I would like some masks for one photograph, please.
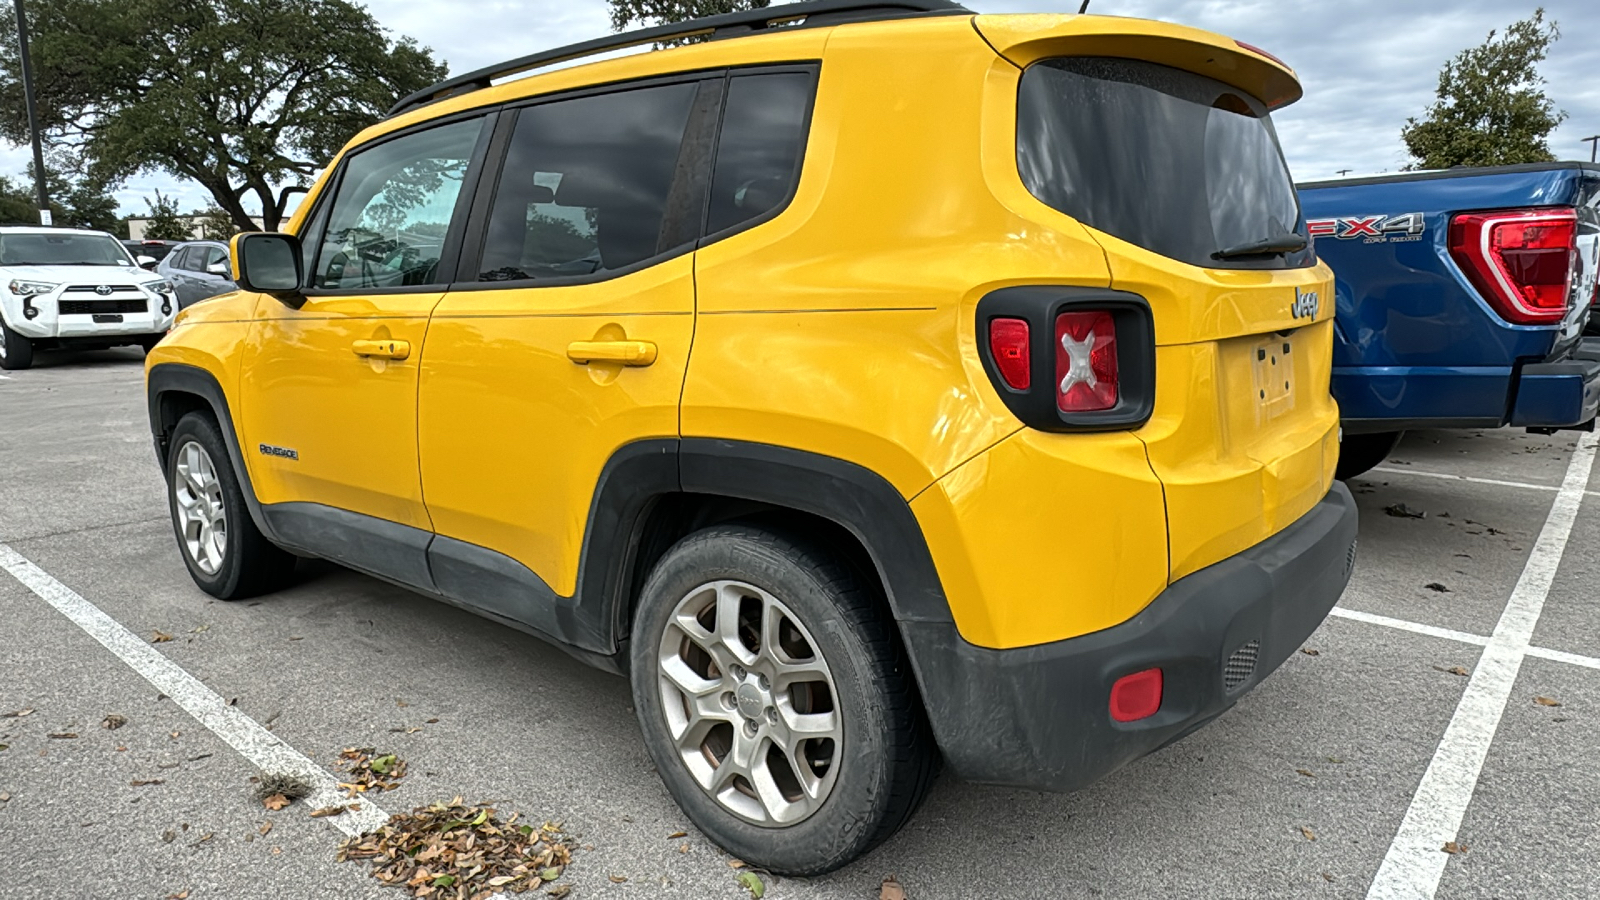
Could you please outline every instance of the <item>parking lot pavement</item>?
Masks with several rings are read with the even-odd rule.
[[[940,781],[912,823],[875,854],[824,879],[768,879],[767,898],[876,898],[881,878],[895,873],[913,899],[990,897],[1359,897],[1404,854],[1391,847],[1402,824],[1427,819],[1415,793],[1464,739],[1485,732],[1486,759],[1445,797],[1465,805],[1457,838],[1468,850],[1445,857],[1438,898],[1600,895],[1599,784],[1593,774],[1600,688],[1596,619],[1600,496],[1582,504],[1542,605],[1530,658],[1520,659],[1493,724],[1466,710],[1498,683],[1500,664],[1479,665],[1513,595],[1529,598],[1528,564],[1569,469],[1577,439],[1502,431],[1412,434],[1381,469],[1353,483],[1363,514],[1358,570],[1337,614],[1282,669],[1211,726],[1075,795],[1049,795]],[[625,681],[581,666],[533,638],[354,573],[308,562],[290,590],[244,603],[215,603],[193,587],[176,552],[145,422],[137,354],[85,354],[0,381],[0,542],[141,638],[174,635],[153,648],[305,756],[331,770],[342,747],[375,746],[408,759],[411,773],[378,803],[391,812],[459,795],[564,824],[587,846],[569,871],[576,896],[744,897],[725,856],[698,836],[665,794],[640,744]],[[343,834],[298,804],[273,814],[251,798],[255,766],[40,597],[0,571],[0,713],[35,710],[0,722],[0,848],[7,896],[248,898],[399,896],[333,856]],[[1391,517],[1384,508],[1402,503],[1426,518]],[[114,732],[100,725],[113,712],[130,720]]]

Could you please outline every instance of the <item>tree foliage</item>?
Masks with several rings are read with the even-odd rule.
[[[147,0],[35,0],[28,8],[41,127],[56,153],[74,158],[82,172],[98,183],[112,184],[140,172],[159,171],[199,182],[239,228],[254,228],[245,207],[247,196],[260,206],[267,229],[278,228],[289,202],[356,132],[378,120],[399,97],[439,80],[446,73],[427,50],[408,38],[391,39],[364,8],[348,0],[192,0],[176,3]],[[28,136],[16,47],[0,41],[0,135],[20,143]]]
[[[745,10],[768,7],[770,0],[610,0],[612,24],[615,30],[621,31],[632,25],[644,27],[682,21],[689,19]]]
[[[118,234],[122,233],[121,220],[117,213],[118,203],[103,185],[84,180],[72,182],[47,165],[47,188],[54,225],[90,228]],[[21,180],[0,176],[0,224],[39,224],[31,162],[27,176]]]
[[[181,216],[176,200],[171,197],[164,197],[157,189],[154,199],[144,198],[149,211],[144,230],[143,238],[153,240],[187,241],[193,238],[191,224]]]
[[[1530,18],[1513,23],[1501,34],[1491,31],[1482,45],[1461,51],[1440,70],[1436,101],[1423,120],[1408,119],[1401,135],[1418,168],[1433,169],[1459,165],[1481,166],[1548,161],[1553,159],[1546,138],[1566,117],[1544,93],[1545,82],[1536,69],[1560,34],[1556,21],[1546,21],[1541,7]]]
[[[240,230],[227,212],[217,207],[212,207],[202,212],[198,215],[196,223],[198,227],[200,239],[226,242]]]

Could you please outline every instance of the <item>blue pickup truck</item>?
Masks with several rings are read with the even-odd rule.
[[[1336,329],[1332,391],[1340,406],[1343,431],[1338,477],[1351,478],[1382,462],[1407,429],[1520,426],[1533,430],[1592,429],[1600,399],[1600,337],[1583,337],[1596,296],[1600,256],[1600,166],[1580,163],[1552,163],[1482,168],[1461,168],[1301,184],[1301,205],[1317,253],[1336,274]]]

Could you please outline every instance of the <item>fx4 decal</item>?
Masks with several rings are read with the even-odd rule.
[[[1332,237],[1341,240],[1361,238],[1363,243],[1380,243],[1414,241],[1420,240],[1425,227],[1424,216],[1420,211],[1392,216],[1368,215],[1307,220],[1309,232],[1313,237]]]

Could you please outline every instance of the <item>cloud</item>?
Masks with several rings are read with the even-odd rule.
[[[1461,49],[1481,43],[1486,35],[1532,13],[1536,3],[1470,0],[1423,4],[1385,0],[1346,0],[1336,3],[1287,0],[1091,0],[1092,13],[1157,18],[1212,30],[1266,49],[1295,67],[1305,88],[1305,98],[1274,116],[1292,172],[1302,180],[1332,177],[1342,168],[1364,173],[1398,169],[1409,160],[1398,135],[1406,117],[1422,115],[1433,100],[1439,67]],[[368,9],[394,35],[410,36],[448,62],[453,74],[610,32],[608,8],[604,0],[507,0],[469,4],[430,0],[370,0]],[[1551,97],[1570,117],[1550,138],[1551,149],[1561,158],[1584,158],[1589,148],[1578,139],[1600,131],[1600,66],[1600,4],[1590,0],[1552,0],[1542,5],[1564,32],[1542,67]],[[117,195],[124,212],[144,211],[142,200],[156,189],[174,193],[185,207],[207,205],[205,191],[157,173],[132,179]],[[979,12],[1076,11],[1079,0],[966,0]],[[0,149],[0,172],[23,172],[28,158],[25,148]]]

